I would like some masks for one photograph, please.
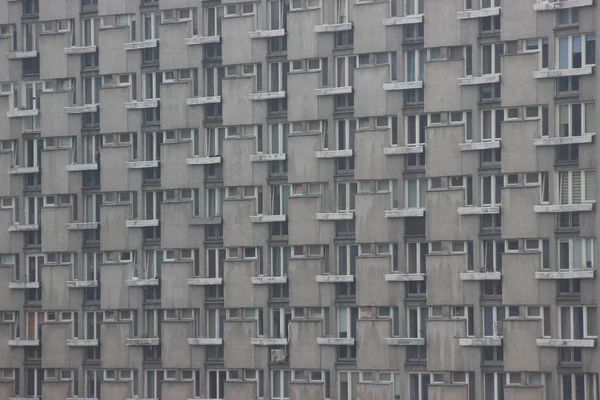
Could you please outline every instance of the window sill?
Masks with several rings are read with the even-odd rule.
[[[578,23],[572,23],[574,24],[556,25],[553,29],[556,31],[566,30],[575,29],[579,29],[580,24]]]
[[[557,94],[556,93],[554,97],[556,100],[567,99],[579,98],[579,93],[578,91],[576,92],[569,92]]]

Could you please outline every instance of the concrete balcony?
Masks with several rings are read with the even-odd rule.
[[[286,97],[286,92],[284,91],[273,91],[269,92],[263,92],[249,93],[248,95],[248,99],[252,101],[265,101],[275,99],[281,99]]]
[[[22,224],[16,223],[9,226],[8,229],[9,232],[28,232],[39,231],[40,227],[39,228],[39,224]]]
[[[501,148],[501,140],[489,140],[487,141],[477,142],[473,142],[459,143],[460,151],[478,151],[483,150]]]
[[[280,37],[285,36],[285,30],[283,29],[276,29],[274,30],[257,30],[248,32],[250,38],[253,39],[262,39],[267,38]]]
[[[223,338],[188,338],[188,344],[192,346],[218,346],[223,345]]]
[[[586,348],[591,348],[595,347],[596,339],[558,339],[544,338],[536,339],[536,345],[539,347],[567,348],[569,347]]]
[[[12,109],[6,112],[6,114],[8,118],[18,118],[34,116],[38,116],[39,114],[39,110],[35,109]]]
[[[147,99],[149,100],[135,101],[136,100],[132,101],[125,102],[125,108],[128,109],[137,110],[142,109],[153,108],[157,107],[159,103],[159,99]]]
[[[546,280],[550,280],[573,279],[593,279],[595,275],[595,269],[582,269],[578,270],[570,270],[548,271],[535,271],[535,279]]]
[[[79,114],[93,112],[97,112],[98,110],[98,104],[91,104],[87,105],[75,106],[65,107],[65,112],[68,114]]]
[[[332,346],[341,346],[354,345],[355,343],[355,339],[353,338],[348,338],[328,337],[317,337],[317,344],[321,345]]]
[[[286,153],[277,153],[273,154],[267,153],[258,153],[260,154],[250,155],[250,161],[253,162],[263,162],[278,161],[282,161],[286,160],[287,156]]]
[[[472,206],[458,207],[457,211],[459,215],[479,215],[496,214],[500,214],[500,205],[494,205],[492,206]]]
[[[98,287],[98,281],[96,280],[72,280],[66,282],[67,288],[93,288]]]
[[[223,283],[223,279],[221,278],[201,278],[195,277],[197,278],[188,278],[187,280],[187,284],[191,286],[203,286],[222,285]]]
[[[502,276],[502,272],[490,271],[485,271],[481,272],[464,272],[459,274],[459,278],[463,281],[494,281],[501,280]]]
[[[419,89],[423,88],[423,81],[414,81],[410,82],[391,82],[383,83],[383,90],[387,91],[404,90],[408,90]]]
[[[66,226],[67,230],[91,230],[99,228],[100,224],[99,222],[77,222],[73,223],[67,223]]]
[[[419,154],[424,152],[425,147],[422,145],[410,145],[408,146],[397,146],[385,147],[383,151],[384,155],[396,155],[415,154]]]
[[[419,217],[424,217],[426,209],[422,207],[420,208],[415,208],[397,209],[385,210],[385,218],[396,218]]]
[[[7,52],[6,55],[7,59],[12,60],[34,58],[38,56],[38,52],[35,50],[33,51],[21,51]]]
[[[124,49],[127,51],[144,49],[149,48],[153,48],[157,47],[159,40],[157,39],[151,39],[147,40],[135,42],[124,43]]]
[[[316,33],[332,33],[344,31],[348,31],[352,30],[352,23],[348,22],[348,23],[326,24],[318,25],[314,26],[313,31]]]
[[[272,338],[259,337],[255,338],[251,338],[250,340],[252,345],[267,346],[284,346],[288,344],[288,339],[286,338]]]
[[[553,146],[569,144],[582,144],[591,143],[596,133],[590,133],[579,136],[559,137],[549,137],[537,138],[532,141],[535,146]]]
[[[467,347],[498,347],[502,345],[502,337],[475,337],[473,338],[459,338],[459,345]]]
[[[194,97],[186,98],[186,105],[190,106],[199,105],[212,104],[216,104],[221,103],[222,99],[221,100],[221,96],[204,96],[200,97]]]
[[[554,1],[546,0],[538,0],[538,2],[534,3],[533,8],[536,11],[548,11],[564,9],[580,7],[591,6],[593,5],[593,0],[552,0]]]
[[[93,171],[98,170],[98,164],[96,163],[73,163],[75,164],[70,164],[65,167],[68,172],[90,171]]]
[[[66,345],[70,347],[94,347],[99,345],[99,341],[96,339],[67,339],[66,341]]]
[[[220,156],[209,156],[205,157],[191,157],[186,159],[186,164],[189,165],[205,165],[218,164],[222,163],[222,157]]]
[[[138,161],[126,162],[126,164],[127,168],[132,169],[139,169],[154,168],[159,167],[160,162],[157,160],[149,160],[147,161]]]
[[[533,210],[537,213],[550,213],[573,212],[587,212],[592,211],[594,207],[594,203],[582,203],[580,204],[548,204],[534,205]]]
[[[316,96],[329,96],[345,94],[350,94],[354,91],[352,86],[346,86],[342,87],[335,87],[317,88],[313,89]]]
[[[11,289],[17,289],[21,290],[32,289],[36,289],[40,288],[40,283],[38,282],[17,281],[16,281],[10,281],[12,282],[8,282],[8,288]]]
[[[405,338],[395,337],[391,337],[389,338],[385,338],[385,343],[391,346],[424,346],[425,344],[425,338]]]
[[[195,36],[187,38],[185,40],[186,45],[202,45],[207,44],[220,43],[221,39],[221,36],[217,35],[215,36]]]
[[[41,344],[39,339],[11,339],[8,341],[8,345],[12,347],[37,347]]]
[[[287,276],[259,276],[255,277],[251,277],[251,280],[252,284],[258,285],[273,284],[284,284],[288,282],[288,280]]]
[[[322,221],[333,221],[348,220],[352,220],[354,216],[354,212],[339,211],[341,212],[326,212],[316,213],[315,216],[316,219]]]
[[[262,214],[260,215],[250,216],[250,221],[254,223],[263,223],[280,222],[284,222],[288,219],[286,215],[266,215]]]
[[[341,283],[354,282],[355,280],[355,276],[353,275],[338,275],[331,274],[327,275],[318,275],[314,278],[316,278],[316,282],[321,283]]]
[[[465,86],[476,85],[496,83],[500,82],[501,75],[499,72],[494,74],[488,74],[480,76],[473,76],[458,78],[458,86]]]
[[[351,157],[353,154],[353,150],[351,149],[345,149],[343,150],[327,150],[315,151],[315,157],[318,159],[341,158],[347,157]]]
[[[422,23],[424,19],[424,14],[416,14],[414,15],[408,15],[401,17],[394,17],[386,18],[382,21],[384,26],[397,26]]]
[[[11,167],[9,170],[9,174],[13,175],[26,174],[35,173],[39,173],[39,167],[35,166],[36,167],[24,167],[14,166],[16,167]]]
[[[423,273],[391,273],[389,274],[385,274],[385,281],[390,282],[405,282],[424,281],[427,275]]]
[[[562,77],[577,76],[584,76],[593,74],[593,70],[595,65],[587,65],[581,68],[561,69],[551,70],[547,69],[535,71],[533,73],[533,77],[536,79],[549,79]]]
[[[135,228],[154,227],[159,226],[159,220],[157,219],[142,219],[138,220],[127,220],[125,221],[127,229],[128,228]]]
[[[222,217],[218,216],[210,218],[206,217],[193,217],[189,218],[188,222],[189,226],[199,226],[218,225],[222,224]]]
[[[456,13],[457,19],[461,20],[466,19],[473,19],[487,17],[500,15],[500,7],[489,7],[491,8],[486,8],[475,10],[469,10],[459,11]]]
[[[127,279],[126,282],[127,286],[132,287],[151,287],[158,286],[159,284],[159,279],[157,278],[149,278],[145,279]]]
[[[158,346],[160,343],[160,338],[156,337],[152,338],[126,338],[126,345],[129,346]]]
[[[73,47],[68,47],[64,48],[64,54],[69,55],[77,55],[95,53],[97,50],[97,46],[71,46]]]

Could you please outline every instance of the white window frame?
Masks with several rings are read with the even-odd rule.
[[[573,271],[589,269],[593,269],[595,266],[595,253],[596,243],[595,238],[570,238],[568,239],[558,239],[558,270],[564,270]],[[569,251],[569,268],[562,268],[561,261],[562,245],[564,243],[568,243]],[[582,268],[575,268],[573,264],[574,258],[574,246],[576,242],[580,242],[581,250],[580,258],[582,262]]]
[[[598,338],[598,335],[590,335],[588,332],[588,309],[594,310],[592,312],[598,313],[596,306],[563,306],[558,308],[558,332],[561,339],[575,339],[575,330],[574,313],[575,309],[582,309],[583,327],[582,335],[582,339],[594,339]],[[569,309],[569,337],[562,337],[562,309]]]
[[[596,64],[586,64],[586,37],[595,34],[579,34],[581,35],[561,36],[555,38],[555,65],[557,70],[564,69],[574,69],[573,64],[573,41],[576,36],[581,38],[581,68],[588,66],[593,66]],[[568,54],[567,61],[568,59],[568,64],[566,68],[561,68],[560,63],[560,57],[561,39],[565,38],[567,39],[567,50]]]

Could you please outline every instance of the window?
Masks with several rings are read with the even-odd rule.
[[[502,122],[504,121],[505,113],[504,109],[497,109],[493,110],[484,110],[481,115],[482,121],[482,141],[501,140],[501,134]]]
[[[423,114],[424,115],[407,116],[405,119],[406,143],[406,147],[419,146],[424,146],[426,142],[427,115]]]
[[[579,8],[567,8],[565,9],[558,9],[556,13],[557,19],[557,26],[561,26],[576,25],[579,23]]]
[[[560,387],[561,395],[560,400],[598,400],[598,379],[597,374],[583,373],[578,374],[560,374]]]
[[[502,325],[506,315],[506,307],[483,307],[483,337],[503,337],[503,330]]]
[[[558,239],[558,248],[559,270],[577,270],[594,268],[595,262],[595,242],[594,238],[580,238],[576,239]]]
[[[357,192],[358,187],[356,182],[339,182],[337,185],[337,212],[350,212],[355,210],[355,196]]]
[[[500,240],[482,240],[482,261],[481,272],[502,272],[502,255],[505,250],[505,245],[504,241]]]
[[[595,65],[595,34],[589,34],[587,35],[580,35],[559,37],[557,41],[557,46],[556,64],[559,69],[572,69],[581,68],[584,66]]]
[[[426,208],[426,193],[428,189],[428,180],[424,178],[422,179],[411,179],[405,181],[405,187],[406,193],[405,204],[406,208]]]
[[[342,338],[352,338],[356,339],[356,325],[358,317],[358,307],[340,307],[338,310],[338,328],[337,337]],[[356,359],[356,345],[346,345],[342,346],[337,346],[338,360],[347,360]]]
[[[336,58],[336,68],[335,72],[336,82],[336,87],[344,87],[353,86],[354,80],[354,70],[357,65],[357,60],[356,56],[344,56]]]
[[[427,50],[412,50],[405,52],[405,61],[406,65],[405,74],[405,81],[407,82],[424,81],[424,64],[427,59]]]
[[[482,176],[482,193],[481,202],[482,206],[499,206],[501,203],[501,191],[503,184],[503,176],[501,175]]]
[[[271,372],[271,386],[272,400],[289,400],[290,396],[291,387],[292,373],[290,370],[275,370]]]
[[[592,339],[597,337],[597,311],[596,307],[588,306],[569,306],[565,307],[560,307],[560,321],[559,330],[561,339]]]
[[[481,49],[482,53],[481,72],[482,75],[493,74],[497,74],[501,73],[501,67],[502,57],[501,57],[504,53],[504,43],[495,43],[497,44],[483,45]]]
[[[559,173],[559,182],[560,204],[566,205],[569,204],[579,204],[589,202],[595,202],[596,196],[596,177],[595,171],[563,171]]]
[[[493,373],[484,373],[484,400],[500,400],[504,399],[505,373],[499,372]]]
[[[428,393],[428,387],[431,382],[431,373],[409,373],[409,393],[410,395],[409,400],[426,400],[429,398]]]
[[[595,103],[574,103],[572,104],[562,104],[558,105],[557,116],[557,136],[562,137],[573,137],[580,136],[584,134],[592,134],[596,132],[595,121]]]

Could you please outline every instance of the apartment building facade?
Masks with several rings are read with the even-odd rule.
[[[600,18],[596,0],[0,0],[0,165],[0,322],[0,399],[323,400],[599,400],[598,306],[600,290],[595,274],[598,218],[595,208],[597,182],[595,34]]]

